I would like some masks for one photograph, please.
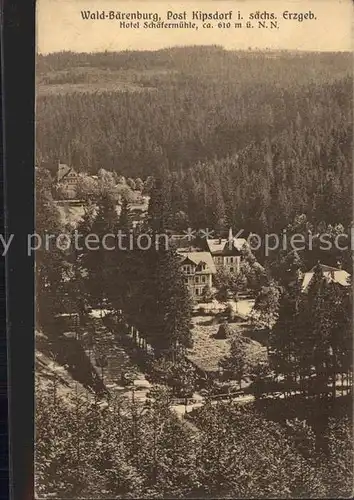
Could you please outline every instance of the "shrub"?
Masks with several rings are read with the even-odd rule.
[[[213,294],[209,285],[208,285],[204,287],[202,297],[203,302],[204,302],[208,303],[212,301],[213,297]]]
[[[227,317],[230,321],[233,321],[235,318],[235,312],[231,304],[228,304],[225,310]]]
[[[228,323],[226,322],[222,322],[224,323],[220,324],[217,334],[216,333],[215,338],[220,339],[225,339],[229,338],[232,334],[233,333],[232,329]]]

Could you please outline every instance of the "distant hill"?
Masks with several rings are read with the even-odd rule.
[[[350,219],[352,131],[352,55],[348,53],[229,51],[217,46],[171,48],[155,51],[132,51],[76,54],[71,51],[37,56],[38,99],[37,104],[37,153],[40,160],[55,161],[59,158],[76,169],[94,174],[101,168],[134,177],[162,176],[166,184],[164,188],[172,212],[185,211],[194,227],[210,227],[229,219],[237,227],[252,226],[254,231],[264,231],[264,227],[282,228],[298,213],[307,213],[310,219],[328,214],[329,220],[345,223]]]

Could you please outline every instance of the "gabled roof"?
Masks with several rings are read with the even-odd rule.
[[[196,237],[189,238],[187,234],[171,234],[170,238],[170,242],[171,246],[179,251],[187,252],[202,251],[203,249],[199,243]]]
[[[212,254],[221,253],[224,251],[225,245],[227,242],[227,240],[225,239],[207,239],[207,244],[209,249]]]
[[[247,240],[243,238],[233,238],[233,242],[236,249],[240,251],[246,244],[247,247]]]
[[[59,163],[58,165],[57,178],[58,182],[62,180],[63,178],[67,176],[72,169],[72,168],[65,164]]]
[[[342,269],[331,266],[330,266],[323,264],[318,264],[314,266],[309,272],[315,272],[318,267],[323,271],[321,272],[334,272],[343,271]]]
[[[208,252],[178,252],[181,257],[181,264],[183,264],[187,259],[196,265],[203,263],[205,263],[206,264],[209,270],[212,274],[216,273],[216,268],[214,262],[210,253]]]
[[[350,274],[344,270],[337,268],[321,264],[320,264],[313,267],[310,271],[305,273],[303,277],[302,286],[302,290],[303,292],[307,290],[310,283],[313,277],[318,266],[321,268],[323,275],[327,282],[328,283],[333,282],[345,287],[350,286],[349,277],[350,279]]]
[[[207,244],[210,251],[212,255],[226,255],[236,251],[240,252],[243,247],[247,243],[246,239],[242,238],[234,238],[233,237],[231,241],[225,238],[223,239],[207,239]]]

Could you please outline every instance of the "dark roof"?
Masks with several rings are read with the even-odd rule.
[[[197,266],[203,263],[207,265],[208,269],[212,274],[216,273],[216,270],[214,262],[210,253],[208,252],[189,252],[185,253],[178,253],[181,257],[181,264],[183,264],[186,260],[190,260],[189,261]]]
[[[213,256],[237,255],[241,255],[241,250],[245,243],[246,245],[246,240],[239,238],[233,238],[232,240],[224,239],[207,239],[207,244],[209,250]]]
[[[328,283],[333,282],[345,287],[350,286],[350,274],[344,270],[330,266],[320,264],[315,265],[310,271],[305,273],[303,277],[302,284],[302,291],[306,291],[315,274],[315,273],[319,266],[323,274],[324,278]]]
[[[185,234],[181,235],[171,234],[169,239],[171,247],[179,250],[190,251],[203,251],[204,249],[200,242],[200,240],[196,237],[190,238]]]

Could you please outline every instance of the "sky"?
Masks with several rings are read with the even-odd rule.
[[[37,52],[42,54],[67,50],[78,52],[117,51],[124,50],[153,50],[174,46],[218,44],[228,49],[246,50],[250,47],[257,49],[321,51],[344,51],[353,50],[354,4],[351,0],[194,0],[187,1],[173,0],[154,0],[37,0]],[[99,11],[144,12],[157,12],[165,19],[167,11],[182,12],[186,11],[189,16],[193,10],[228,12],[240,10],[245,20],[250,12],[261,11],[275,12],[278,17],[279,29],[219,29],[215,26],[211,29],[190,30],[186,29],[121,29],[118,21],[107,20],[82,20],[81,10]],[[316,15],[316,20],[300,22],[296,20],[287,21],[282,18],[283,11],[307,13],[310,9]],[[212,21],[215,25],[219,21]]]

